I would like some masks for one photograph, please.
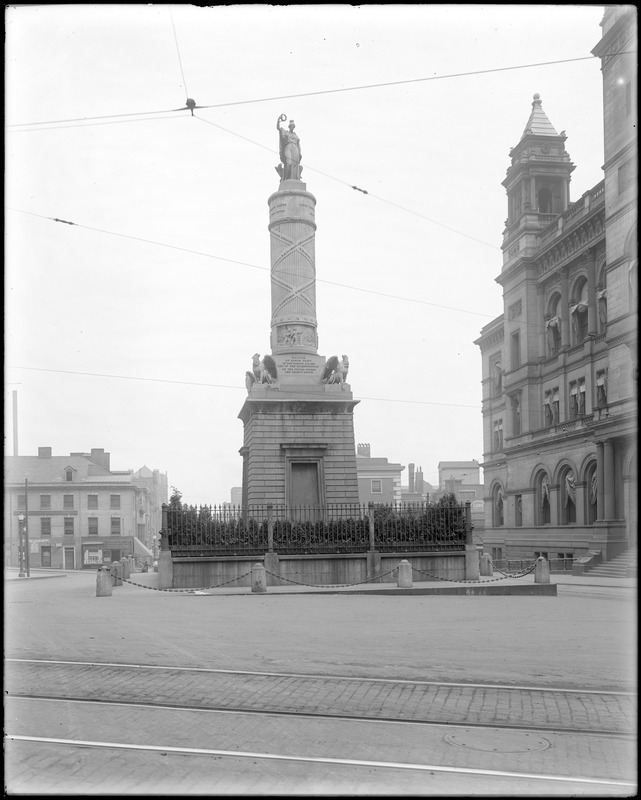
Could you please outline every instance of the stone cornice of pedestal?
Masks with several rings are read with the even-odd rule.
[[[327,413],[352,413],[354,408],[360,401],[351,397],[351,391],[349,397],[342,396],[310,397],[297,397],[293,395],[288,396],[264,398],[248,397],[238,415],[239,419],[246,423],[253,413],[281,414],[285,413],[302,414]]]

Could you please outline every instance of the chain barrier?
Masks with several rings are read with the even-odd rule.
[[[508,578],[519,578],[531,573],[536,567],[536,561],[529,567],[527,567],[519,572],[511,574],[504,572],[493,564],[490,559],[492,566],[493,571],[496,571]]]
[[[283,577],[265,570],[266,574],[283,581],[294,584],[314,588],[347,588],[364,584],[376,581],[395,572],[398,568],[395,568],[389,571],[365,580],[356,583],[346,584],[323,584],[325,585],[308,584]]]
[[[503,573],[501,570],[495,569],[505,577],[497,578],[493,578],[486,580],[480,580],[476,581],[470,580],[460,580],[445,578],[424,571],[417,568],[412,567],[412,571],[426,575],[436,580],[439,580],[447,582],[478,585],[501,581],[510,578],[519,578],[524,577],[534,571],[536,565],[535,561],[533,565],[520,573],[511,574]]]
[[[122,579],[124,584],[125,582],[138,587],[160,592],[185,593],[192,593],[200,591],[205,591],[218,588],[233,583],[251,575],[251,571],[249,571],[235,578],[213,586],[182,589],[162,589],[137,583],[128,579]]]
[[[510,578],[518,579],[524,577],[534,571],[536,564],[536,560],[531,566],[520,572],[511,574],[504,572],[492,564],[493,570],[498,572],[504,577],[498,578],[492,578],[484,581],[460,580],[446,578],[412,567],[412,571],[429,577],[435,580],[447,582],[478,585],[501,581]],[[265,570],[266,574],[281,581],[311,588],[349,588],[377,581],[396,572],[399,567],[395,567],[389,571],[365,580],[354,583],[342,584],[309,584],[280,576]],[[240,580],[252,574],[249,570],[241,576],[212,586],[183,589],[160,589],[156,587],[148,586],[123,578],[122,581],[138,587],[160,592],[183,593],[193,593],[199,591],[205,591],[222,587]]]

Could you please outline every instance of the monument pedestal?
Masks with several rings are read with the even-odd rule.
[[[243,458],[243,507],[271,504],[289,506],[321,506],[340,504],[359,504],[356,464],[353,410],[358,401],[354,399],[348,385],[320,385],[292,384],[276,387],[264,384],[253,387],[238,416],[244,422],[244,444],[240,451]]]

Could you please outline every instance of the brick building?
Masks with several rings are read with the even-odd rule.
[[[570,203],[570,177],[574,167],[565,148],[566,134],[557,132],[543,110],[541,98],[535,94],[529,119],[518,144],[510,151],[511,162],[504,181],[508,202],[508,217],[503,235],[503,268],[497,279],[503,290],[504,313],[484,327],[477,342],[482,355],[485,509],[484,549],[495,558],[528,558],[538,554],[577,556],[596,549],[607,559],[636,544],[637,319],[636,60],[636,44],[636,9],[631,6],[611,6],[604,11],[602,39],[592,52],[601,59],[603,78],[604,133],[604,180]]]
[[[40,447],[37,456],[10,456],[5,459],[4,514],[5,548],[5,566],[20,566],[20,532],[23,546],[28,536],[30,567],[47,567],[65,569],[94,568],[133,553],[139,562],[153,560],[156,550],[155,537],[161,527],[161,504],[167,502],[167,475],[145,467],[137,471],[111,471],[110,454],[97,448],[87,453],[76,452],[66,456],[54,456],[50,447]]]
[[[356,464],[357,472],[359,503],[364,504],[371,502],[388,504],[401,502],[401,475],[404,468],[400,463],[394,463],[383,457],[372,457],[369,444],[358,443],[357,447]]]

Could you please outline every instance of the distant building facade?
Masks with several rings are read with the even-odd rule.
[[[358,486],[359,504],[366,504],[370,502],[388,504],[401,502],[401,475],[404,468],[400,463],[389,462],[387,458],[377,457],[372,457],[369,444],[358,443],[356,461]]]
[[[472,523],[474,527],[474,535],[475,541],[479,541],[485,527],[485,521],[484,498],[485,494],[484,485],[480,476],[481,464],[476,460],[468,461],[442,461],[438,463],[439,486],[438,491],[432,493],[432,499],[436,501],[446,494],[454,494],[460,503],[470,502]]]
[[[495,558],[527,558],[538,555],[573,557],[598,549],[607,560],[636,543],[637,511],[636,474],[637,442],[637,256],[636,61],[636,43],[636,7],[614,6],[605,9],[602,39],[592,52],[601,58],[604,90],[605,179],[571,204],[569,179],[574,167],[565,148],[565,132],[558,133],[546,115],[537,94],[521,140],[510,152],[511,162],[504,181],[508,202],[508,217],[503,235],[503,268],[497,280],[503,290],[504,313],[483,328],[477,342],[482,356],[485,508],[485,550]]]
[[[167,475],[145,467],[137,471],[111,471],[110,454],[97,448],[87,453],[76,452],[66,456],[54,456],[50,447],[40,447],[37,456],[9,456],[5,458],[4,511],[5,549],[5,566],[20,566],[20,531],[23,545],[28,538],[30,567],[47,567],[73,570],[109,564],[130,553],[139,561],[151,561],[157,551],[156,537],[161,527],[161,505],[167,502]]]

